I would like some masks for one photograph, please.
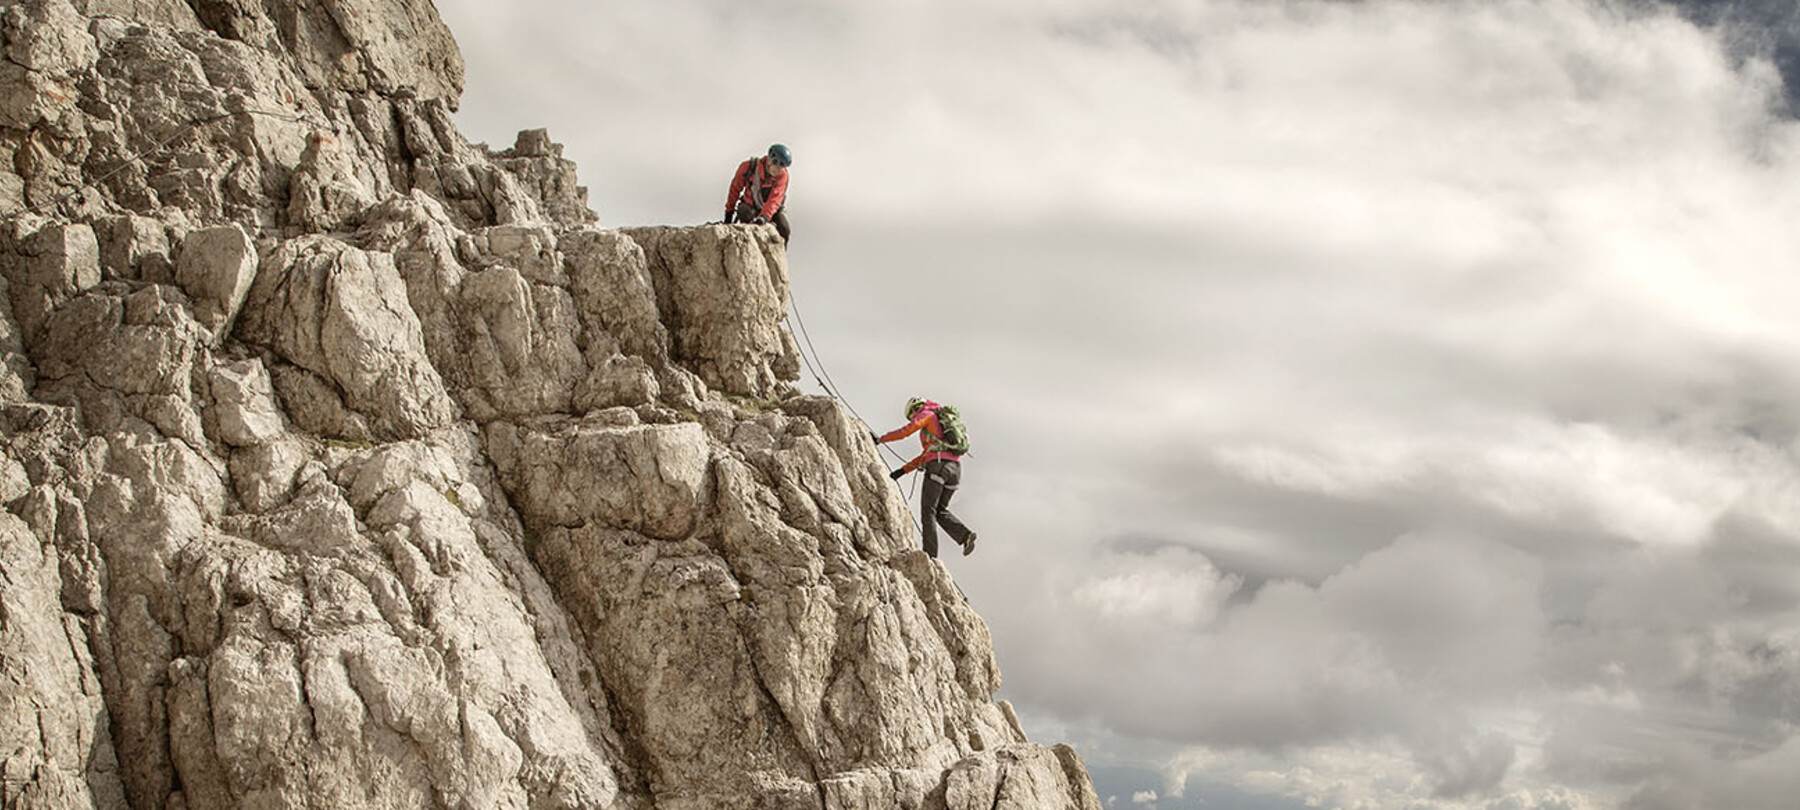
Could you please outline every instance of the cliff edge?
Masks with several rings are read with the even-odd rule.
[[[0,9],[0,569],[0,806],[7,808],[787,808],[949,810],[1100,807],[1077,754],[1030,743],[1004,701],[986,627],[940,567],[916,550],[915,529],[863,428],[833,400],[797,394],[798,352],[785,329],[787,258],[771,227],[599,228],[562,148],[534,130],[500,153],[467,142],[451,123],[463,66],[452,36],[427,0],[22,0]]]

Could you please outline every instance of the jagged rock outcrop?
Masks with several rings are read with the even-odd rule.
[[[426,0],[22,0],[0,9],[0,505],[0,806],[27,808],[400,807],[973,809],[1099,807],[1077,755],[1029,743],[1005,702],[986,628],[942,568],[916,551],[913,525],[861,426],[832,400],[797,393],[798,351],[785,329],[787,256],[770,227],[598,228],[569,162],[540,129],[499,154],[465,141],[450,121],[463,78],[456,46]]]

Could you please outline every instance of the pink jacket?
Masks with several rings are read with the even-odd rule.
[[[920,433],[920,441],[923,452],[900,468],[905,472],[910,472],[933,460],[959,461],[960,455],[947,451],[932,451],[932,445],[943,438],[943,432],[937,417],[938,403],[927,401],[909,423],[878,438],[879,444],[901,439],[916,432]]]

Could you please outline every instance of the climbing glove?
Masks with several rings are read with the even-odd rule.
[[[889,476],[892,480],[897,480],[904,476],[906,472],[903,468],[892,470]]]
[[[881,439],[879,434],[871,430],[870,435],[873,442],[878,445],[881,444]]]

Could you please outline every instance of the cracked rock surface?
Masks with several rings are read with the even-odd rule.
[[[833,400],[798,394],[799,353],[784,326],[789,266],[771,227],[600,228],[561,146],[533,129],[503,152],[468,143],[451,123],[463,79],[460,52],[427,0],[21,0],[0,4],[0,506],[0,808],[523,808],[951,810],[1100,807],[1077,754],[1030,743],[1005,701],[987,629],[941,566],[918,553],[913,525],[861,425]]]

